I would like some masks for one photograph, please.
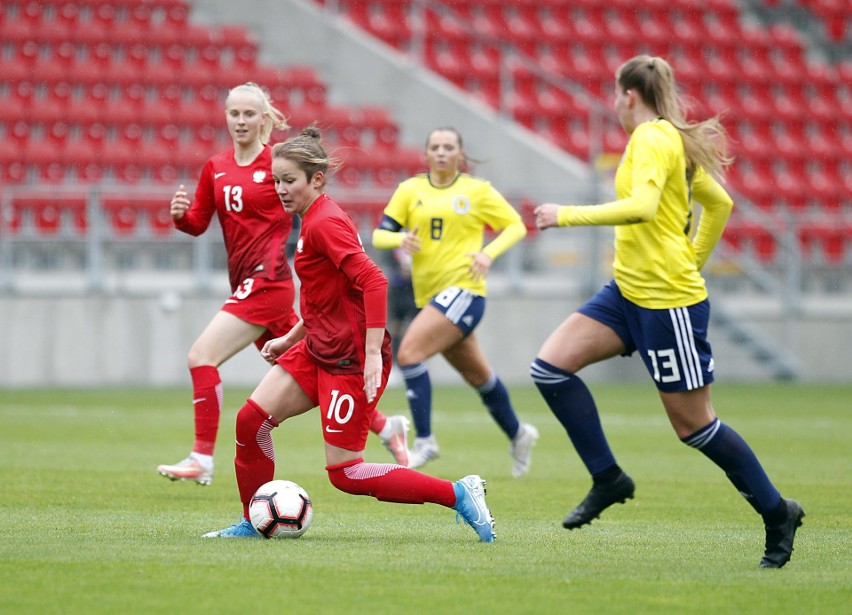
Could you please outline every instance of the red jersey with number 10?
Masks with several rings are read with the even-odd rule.
[[[215,212],[218,217],[228,256],[229,282],[233,293],[246,278],[253,277],[274,280],[284,280],[293,278],[284,249],[292,228],[292,218],[284,210],[276,191],[271,173],[271,148],[267,145],[250,165],[241,166],[236,163],[233,148],[215,155],[208,160],[201,171],[193,202],[183,218],[175,221],[176,228],[196,237],[206,231]]]
[[[293,264],[300,281],[300,313],[304,322],[307,349],[312,359],[321,367],[331,373],[357,373],[363,371],[366,329],[384,327],[386,323],[387,281],[382,271],[366,254],[355,227],[348,215],[327,194],[320,194],[302,215],[302,223]],[[381,354],[385,363],[391,361],[390,336],[386,331]]]

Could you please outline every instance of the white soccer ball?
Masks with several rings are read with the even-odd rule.
[[[265,538],[297,538],[304,534],[311,525],[313,512],[312,503],[306,491],[295,482],[284,480],[273,480],[261,486],[252,497],[249,506],[250,521],[259,534]]]

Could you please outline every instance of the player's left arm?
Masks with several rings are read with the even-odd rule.
[[[693,180],[692,191],[693,199],[702,206],[702,211],[697,229],[693,240],[693,244],[696,254],[696,259],[699,270],[703,267],[722,235],[733,207],[733,200],[717,181],[709,174],[699,167]]]
[[[491,184],[485,184],[484,194],[479,200],[478,206],[483,223],[499,232],[496,237],[478,252],[469,255],[472,259],[470,267],[470,272],[474,280],[478,280],[487,276],[493,261],[519,242],[526,236],[527,230],[519,214],[505,198]]]
[[[370,402],[376,397],[381,382],[382,370],[382,349],[387,318],[387,279],[379,267],[362,251],[348,254],[340,265],[340,270],[354,285],[362,290],[366,325],[364,372],[364,389]]]

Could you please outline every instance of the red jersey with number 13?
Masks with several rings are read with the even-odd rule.
[[[327,194],[321,194],[302,215],[302,223],[294,260],[294,267],[301,283],[300,298],[300,312],[306,332],[306,343],[309,354],[318,365],[330,373],[358,373],[363,371],[366,329],[384,327],[386,323],[387,281],[382,271],[366,254],[355,227],[349,216]],[[384,363],[391,361],[390,336],[385,332],[382,354]]]
[[[228,256],[229,282],[233,293],[245,279],[251,277],[278,280],[291,279],[292,275],[285,252],[285,245],[292,229],[292,218],[284,210],[276,191],[271,174],[271,148],[267,145],[250,165],[241,166],[236,163],[233,148],[215,155],[206,162],[200,175],[193,202],[183,218],[175,221],[176,228],[196,237],[206,231],[215,212],[218,217]]]

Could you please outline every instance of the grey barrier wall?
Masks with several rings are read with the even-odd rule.
[[[182,297],[172,291],[158,296],[23,297],[0,296],[0,388],[110,386],[190,386],[185,357],[192,342],[219,307],[226,294],[215,297]],[[510,384],[529,384],[528,366],[547,334],[583,300],[578,296],[521,296],[497,291],[489,300],[486,316],[477,331],[487,356],[498,373]],[[821,309],[812,309],[799,322],[796,349],[802,380],[816,382],[849,381],[852,362],[852,321],[847,304],[823,304]],[[771,380],[772,374],[711,326],[710,337],[714,347],[717,375],[720,381]],[[268,367],[252,347],[227,362],[221,369],[225,384],[252,386],[258,382]],[[584,372],[591,382],[647,379],[639,357],[613,359]],[[745,322],[758,322],[764,331],[780,335],[781,321],[769,311],[744,304],[737,308]],[[439,356],[430,361],[434,379],[438,383],[461,384],[461,380]]]

